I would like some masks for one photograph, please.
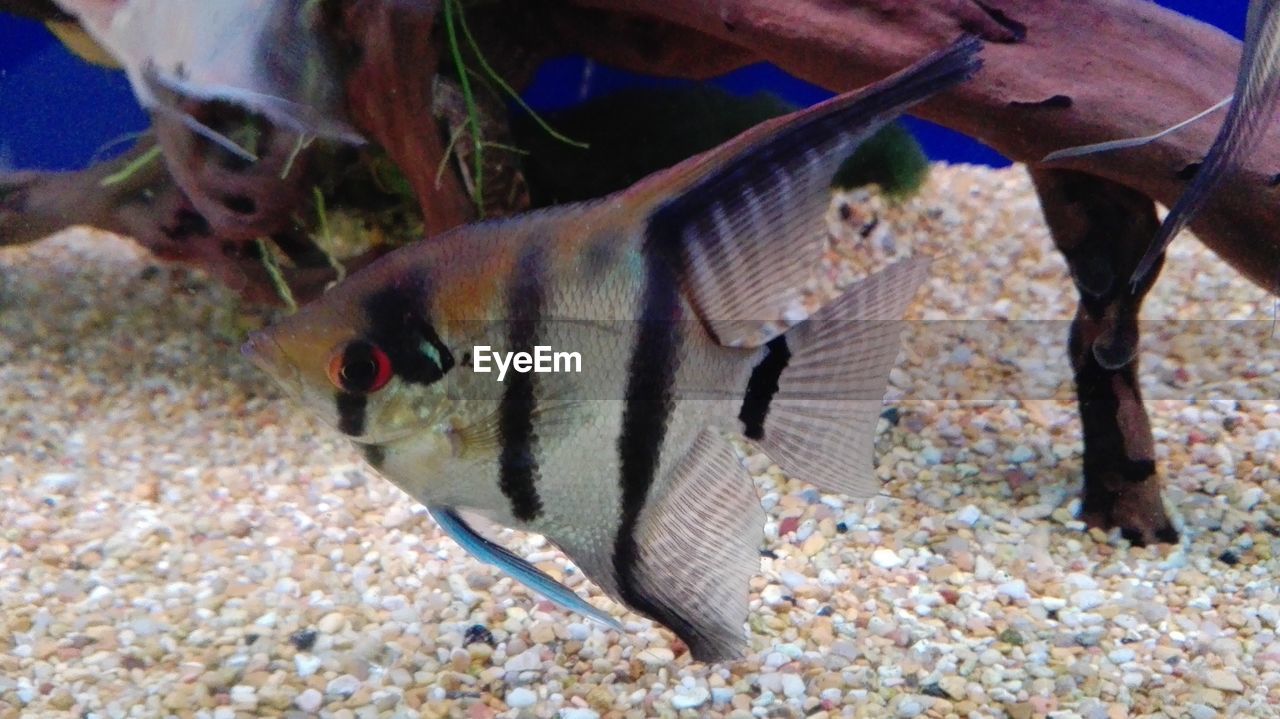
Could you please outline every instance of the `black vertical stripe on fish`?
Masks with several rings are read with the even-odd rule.
[[[386,450],[384,446],[377,444],[361,444],[360,448],[367,462],[376,469],[381,469],[382,466],[386,459]]]
[[[628,366],[621,431],[617,444],[619,457],[621,500],[621,521],[615,541],[613,562],[621,598],[631,606],[667,626],[687,641],[696,637],[696,628],[686,619],[641,591],[633,571],[637,568],[639,550],[635,535],[638,522],[660,467],[661,453],[674,403],[674,389],[680,339],[680,306],[679,289],[682,270],[679,235],[671,232],[680,225],[660,210],[650,221],[644,246],[645,276],[639,325]]]
[[[523,521],[531,521],[542,514],[542,505],[536,485],[540,477],[537,456],[537,436],[534,430],[534,415],[537,405],[534,374],[526,372],[512,372],[507,379],[499,405],[498,436],[500,445],[499,468],[499,488],[510,502],[513,516]],[[538,341],[545,296],[542,287],[544,276],[543,260],[540,248],[534,246],[523,254],[514,269],[510,281],[507,306],[508,327],[507,350],[513,353],[524,352],[532,354]]]
[[[405,282],[397,283],[372,295],[365,303],[368,329],[366,339],[383,350],[391,361],[393,373],[402,380],[416,384],[430,384],[438,380],[455,365],[453,355],[438,335],[426,315],[426,309],[430,300],[430,290],[426,277],[418,275]]]
[[[338,428],[344,433],[351,436],[358,436],[364,433],[366,419],[367,397],[364,395],[340,391],[335,394],[335,402],[338,413]]]
[[[743,424],[743,432],[746,437],[758,441],[764,437],[764,425],[773,398],[779,389],[779,381],[782,373],[788,365],[791,355],[784,335],[780,335],[766,344],[766,354],[752,370],[738,417]]]

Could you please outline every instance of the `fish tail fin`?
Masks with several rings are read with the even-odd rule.
[[[902,320],[907,305],[927,275],[929,260],[914,259],[900,262],[865,279],[810,317],[767,343],[748,381],[739,415],[744,435],[757,442],[787,475],[813,484],[825,491],[860,497],[872,496],[880,490],[872,469],[873,438],[888,378],[900,348]]]

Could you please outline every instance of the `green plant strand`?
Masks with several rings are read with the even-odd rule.
[[[123,182],[127,180],[148,164],[160,156],[161,148],[157,145],[152,147],[131,161],[122,169],[107,176],[99,182],[100,187],[109,187]]]
[[[309,147],[315,138],[304,133],[299,135],[282,169],[280,176],[282,180],[287,178],[290,173],[295,162],[301,151]]]
[[[285,278],[275,258],[275,254],[265,238],[258,237],[256,242],[261,258],[262,263],[267,272],[278,295],[286,304],[291,314],[298,310],[298,305]]]
[[[518,93],[491,67],[470,30],[465,18],[465,14],[459,6],[458,22],[466,39],[484,72],[526,112],[530,115],[539,126],[552,137],[569,145],[583,149],[590,148],[587,143],[574,140],[564,135],[553,128],[536,112],[532,109]],[[467,94],[467,81],[463,78],[464,94]],[[446,1],[446,18],[448,23],[448,7],[450,3]],[[460,68],[460,74],[464,74]]]
[[[324,197],[319,187],[313,187],[313,191],[321,234],[323,241],[319,246],[331,267],[335,270],[336,276],[335,283],[345,279],[346,273],[345,266],[335,258],[330,249],[333,243],[333,239],[329,227],[325,205]]]
[[[483,162],[483,145],[479,119],[479,111],[472,90],[458,40],[454,17],[455,7],[461,17],[460,0],[444,0],[444,12],[446,31],[452,57],[458,73],[466,106],[473,139],[473,157],[475,168],[475,175],[473,183],[474,200],[480,218],[484,217],[482,182]]]

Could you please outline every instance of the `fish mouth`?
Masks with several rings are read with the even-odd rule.
[[[264,331],[256,331],[251,333],[241,347],[241,354],[252,361],[256,365],[267,371],[271,364],[277,363],[283,356],[283,351],[277,342]]]
[[[276,340],[265,331],[252,332],[241,347],[241,354],[268,375],[274,379],[287,391],[299,397],[301,392],[301,379],[298,369],[288,361],[283,349]]]

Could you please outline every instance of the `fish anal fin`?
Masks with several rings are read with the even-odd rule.
[[[637,557],[623,581],[622,594],[641,601],[637,608],[670,627],[688,644],[695,659],[714,662],[739,657],[746,648],[744,624],[747,618],[749,581],[759,570],[759,550],[765,517],[753,484],[727,439],[713,429],[705,429],[673,470],[660,495],[643,508],[636,529]]]

